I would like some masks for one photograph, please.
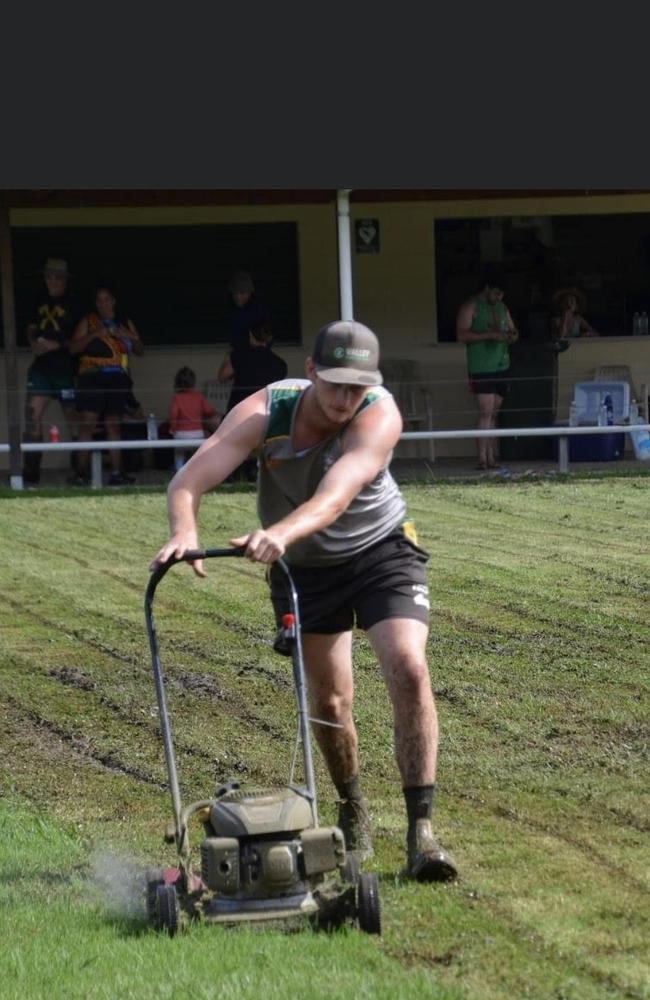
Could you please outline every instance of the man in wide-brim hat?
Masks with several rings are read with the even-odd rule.
[[[70,276],[67,261],[57,257],[48,257],[41,271],[46,286],[36,299],[26,333],[34,358],[27,372],[24,442],[41,442],[43,415],[51,399],[56,399],[60,402],[72,440],[76,437],[77,418],[74,391],[75,362],[67,347],[79,315],[66,285]],[[40,482],[41,452],[24,452],[23,477],[25,485],[36,485]]]

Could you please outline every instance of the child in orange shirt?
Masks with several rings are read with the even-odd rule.
[[[171,436],[178,440],[186,440],[204,437],[206,428],[211,433],[219,426],[222,416],[196,387],[196,374],[188,367],[182,367],[176,374],[174,381],[175,394],[172,399],[169,419]],[[188,450],[174,449],[176,472],[182,467],[189,455]]]

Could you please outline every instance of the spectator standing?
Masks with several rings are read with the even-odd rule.
[[[65,259],[51,257],[46,260],[42,273],[46,287],[36,300],[26,333],[34,359],[27,371],[24,442],[41,442],[43,435],[42,423],[44,413],[50,401],[55,398],[60,402],[71,439],[77,438],[77,413],[75,405],[75,361],[69,349],[70,340],[79,317],[79,310],[68,290],[68,279],[72,277]],[[25,452],[23,460],[23,478],[26,486],[35,486],[40,482],[42,452]]]
[[[218,373],[218,381],[223,382],[233,381],[226,412],[230,412],[241,401],[267,385],[285,378],[288,370],[287,362],[271,350],[273,335],[269,323],[264,321],[249,329],[248,344],[233,348],[221,364]],[[256,479],[257,463],[256,458],[248,458],[231,478],[231,482],[240,471],[246,480],[252,481]]]
[[[77,325],[71,343],[71,350],[78,358],[79,371],[77,379],[77,408],[79,415],[79,440],[90,442],[98,422],[103,420],[108,441],[121,440],[121,422],[131,395],[132,382],[127,369],[129,354],[143,355],[144,349],[142,340],[132,320],[127,316],[118,312],[116,297],[112,289],[102,286],[96,289],[95,303],[96,311],[84,316]],[[122,472],[119,450],[113,448],[110,452],[111,472],[108,485],[124,485],[134,482],[133,477]],[[81,452],[77,479],[77,485],[86,485],[90,480],[90,452]]]
[[[204,437],[206,430],[211,433],[217,428],[221,420],[221,415],[200,391],[196,389],[196,376],[193,370],[185,366],[177,371],[174,381],[174,394],[170,407],[169,426],[172,437],[177,440],[186,440]],[[182,467],[188,456],[188,450],[174,449],[174,458],[176,472]]]
[[[227,413],[248,396],[271,382],[285,378],[288,368],[286,362],[271,349],[273,334],[269,323],[264,321],[249,329],[247,343],[232,349],[222,363],[218,372],[218,379],[221,383],[232,381],[232,387],[227,406]]]
[[[479,293],[461,305],[457,314],[456,333],[458,341],[465,344],[470,389],[476,398],[479,410],[478,429],[486,430],[496,427],[499,410],[509,391],[510,358],[509,345],[516,341],[519,335],[508,309],[504,302],[503,277],[497,269],[489,269],[484,276],[483,288]],[[498,468],[496,438],[482,437],[477,439],[478,469],[485,470]]]
[[[229,283],[229,291],[231,299],[227,314],[229,330],[228,339],[231,348],[247,346],[250,329],[264,322],[270,322],[268,310],[257,296],[252,278],[248,272],[240,270],[233,275]]]

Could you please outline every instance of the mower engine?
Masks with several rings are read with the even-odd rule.
[[[344,836],[338,827],[314,827],[311,805],[307,798],[290,788],[279,788],[257,792],[233,789],[214,801],[211,807],[208,828],[210,833],[201,844],[202,879],[209,891],[239,899],[272,898],[309,891],[326,873],[342,867],[345,862]]]

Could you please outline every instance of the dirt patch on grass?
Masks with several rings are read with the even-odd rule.
[[[178,679],[178,685],[184,689],[200,695],[205,695],[217,700],[224,701],[227,699],[226,692],[221,688],[210,674],[204,673],[184,673]]]
[[[70,667],[64,667],[51,670],[47,675],[60,681],[64,685],[73,687],[80,690],[89,691],[95,691],[98,685],[90,678],[81,671],[76,668]]]

